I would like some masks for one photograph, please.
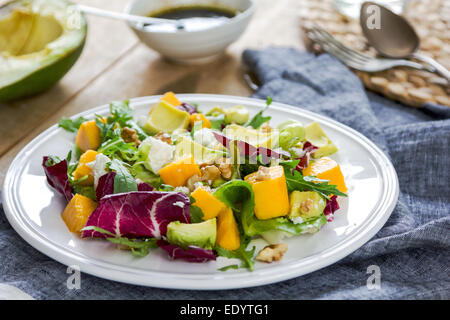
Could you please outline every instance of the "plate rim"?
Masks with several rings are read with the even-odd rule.
[[[344,258],[362,246],[374,236],[384,225],[393,211],[397,203],[399,192],[399,184],[397,174],[393,165],[386,154],[370,140],[361,133],[329,117],[301,108],[273,101],[273,108],[287,109],[295,113],[300,113],[325,122],[344,134],[359,142],[369,153],[377,159],[377,165],[386,164],[382,166],[383,184],[389,183],[393,192],[382,198],[381,202],[372,214],[370,218],[359,226],[364,232],[342,240],[343,246],[336,248],[336,244],[326,249],[321,253],[282,265],[258,271],[225,274],[216,276],[184,273],[168,273],[146,270],[140,270],[111,264],[97,259],[93,260],[80,252],[72,253],[66,251],[49,241],[43,242],[46,238],[37,233],[22,218],[17,206],[18,200],[14,201],[13,186],[20,175],[14,175],[21,160],[25,162],[23,155],[33,147],[36,142],[49,135],[58,133],[58,125],[54,124],[31,140],[14,158],[5,176],[2,191],[2,201],[5,214],[9,222],[17,233],[30,245],[47,256],[67,266],[78,264],[83,272],[109,280],[138,285],[174,289],[203,290],[219,290],[251,287],[274,283],[298,277],[326,267]],[[242,104],[246,101],[253,104],[264,106],[266,101],[262,99],[226,95],[208,94],[177,94],[184,100],[218,100]],[[69,118],[91,115],[108,108],[109,104],[104,104],[73,115]],[[154,95],[129,99],[130,104],[160,99],[161,95]],[[222,280],[227,281],[212,281],[211,277]],[[382,191],[389,189],[384,184]],[[165,275],[162,280],[160,275]],[[132,274],[128,273],[132,269]]]

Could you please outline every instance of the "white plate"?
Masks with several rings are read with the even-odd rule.
[[[288,119],[296,119],[305,124],[315,120],[319,122],[322,127],[339,148],[339,152],[333,156],[340,164],[346,179],[349,197],[343,200],[333,222],[326,224],[317,234],[294,237],[287,240],[289,249],[281,261],[272,264],[256,263],[254,273],[243,269],[221,272],[216,269],[236,262],[225,258],[220,258],[215,262],[200,264],[169,260],[165,252],[160,249],[153,250],[147,257],[137,258],[105,241],[80,239],[76,234],[70,233],[60,217],[65,205],[65,200],[48,186],[41,164],[43,155],[56,155],[64,158],[74,142],[74,135],[64,131],[55,125],[42,133],[31,142],[17,155],[7,173],[2,192],[3,204],[8,220],[14,228],[29,244],[50,257],[66,265],[78,265],[81,271],[111,280],[147,286],[184,289],[226,289],[247,287],[268,284],[292,278],[315,271],[336,262],[360,247],[376,234],[389,217],[396,204],[399,190],[397,177],[393,166],[384,153],[369,140],[351,128],[323,116],[297,108],[273,102],[267,113],[273,117],[272,123],[277,124]],[[217,105],[228,107],[243,103],[253,115],[265,105],[265,101],[239,97],[199,94],[195,95],[179,95],[182,101],[198,102],[201,109],[205,110]],[[132,99],[131,104],[138,115],[147,114],[151,105],[157,102],[160,96]],[[105,105],[80,114],[86,117],[92,117],[94,113],[107,116],[109,108]],[[254,241],[258,250],[265,245],[264,241],[260,239]]]

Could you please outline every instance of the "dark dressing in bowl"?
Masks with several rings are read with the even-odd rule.
[[[154,32],[165,32],[188,31],[197,31],[206,29],[220,25],[225,23],[238,14],[236,10],[221,7],[209,6],[183,6],[179,7],[173,7],[153,12],[147,15],[151,17],[172,20],[177,20],[178,24],[163,23],[144,26],[146,30]]]

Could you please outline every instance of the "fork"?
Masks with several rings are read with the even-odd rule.
[[[349,67],[358,70],[371,73],[389,69],[394,67],[401,66],[413,68],[419,70],[423,70],[431,72],[434,72],[435,70],[418,63],[403,59],[374,58],[356,51],[346,46],[334,38],[333,36],[323,29],[317,26],[314,26],[306,30],[307,36],[314,42],[320,45],[323,50],[331,54]]]

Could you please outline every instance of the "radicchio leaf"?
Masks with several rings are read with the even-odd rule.
[[[289,158],[290,154],[283,150],[276,151],[263,147],[256,147],[244,141],[240,140],[234,140],[227,137],[217,132],[213,131],[213,133],[217,141],[225,147],[230,150],[232,146],[232,141],[237,141],[237,147],[239,151],[242,156],[247,156],[251,159],[256,160],[257,155],[261,155],[261,162],[265,164],[269,162],[271,158],[280,159],[284,157]]]
[[[160,247],[168,253],[171,259],[180,259],[185,260],[189,262],[202,263],[207,262],[211,260],[216,260],[217,256],[212,250],[209,250],[198,247],[192,246],[188,246],[186,250],[178,246],[174,245],[160,239],[157,243]]]
[[[96,190],[96,197],[98,201],[105,196],[114,193],[114,179],[116,174],[117,173],[112,171],[105,174],[103,175],[99,178],[98,183]]]
[[[69,182],[68,175],[68,168],[67,161],[63,160],[58,162],[53,158],[48,156],[44,156],[42,164],[49,184],[51,186],[59,192],[65,197],[67,201],[70,201],[73,196]]]
[[[95,226],[108,231],[117,236],[133,238],[148,237],[159,239],[167,233],[167,225],[172,221],[179,221],[183,223],[190,223],[190,204],[189,197],[185,194],[181,192],[136,191],[126,193],[112,194],[102,197],[97,208],[89,217],[86,226]],[[82,231],[82,237],[95,237],[104,238],[105,234],[100,233],[93,230]]]
[[[139,191],[153,191],[154,189],[154,188],[145,182],[141,181],[143,180],[136,179],[138,190]]]
[[[324,214],[326,217],[328,222],[329,222],[333,221],[334,217],[334,212],[338,210],[339,209],[339,205],[337,201],[337,197],[338,196],[334,195],[329,199],[331,200],[328,200],[324,209]]]
[[[318,148],[310,143],[311,142],[307,141],[303,144],[303,149],[302,147],[303,152],[303,156],[295,159],[300,160],[296,168],[296,170],[300,172],[307,167],[308,167],[311,154],[315,152]]]
[[[179,109],[188,112],[190,114],[197,113],[197,109],[194,105],[186,103],[183,103],[179,106],[176,107]]]

